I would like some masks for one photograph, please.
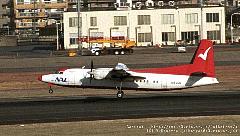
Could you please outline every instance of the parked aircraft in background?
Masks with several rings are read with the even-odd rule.
[[[215,77],[214,55],[213,48],[213,43],[208,40],[201,40],[200,44],[197,49],[194,55],[190,64],[160,68],[134,69],[129,69],[126,65],[122,63],[118,63],[114,68],[93,68],[93,62],[91,61],[91,69],[77,68],[65,69],[57,71],[57,73],[44,75],[37,78],[43,82],[49,83],[50,87],[49,92],[52,93],[53,91],[50,85],[56,85],[69,87],[100,88],[116,88],[117,92],[117,97],[122,98],[124,94],[123,89],[130,89],[163,90],[177,89],[193,87],[198,86],[219,83]]]

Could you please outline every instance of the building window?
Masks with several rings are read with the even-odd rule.
[[[219,13],[206,13],[206,22],[219,22]]]
[[[174,42],[175,40],[175,32],[162,32],[162,41],[165,42],[170,41]]]
[[[187,42],[192,41],[196,38],[194,37],[198,35],[198,31],[189,31],[187,32],[181,32],[181,40],[186,41]]]
[[[138,25],[150,25],[151,23],[150,15],[138,15]]]
[[[69,27],[77,27],[78,25],[78,17],[73,17],[69,18]],[[79,21],[81,27],[81,17],[80,19],[80,23]]]
[[[90,26],[97,26],[97,17],[90,17]]]
[[[162,24],[174,24],[174,14],[162,14],[161,16]]]
[[[207,39],[212,40],[220,40],[220,31],[218,30],[214,31],[207,31]]]
[[[69,34],[70,38],[70,45],[74,44],[78,44],[78,34],[76,33],[71,33]]]
[[[44,0],[44,3],[49,3],[50,5],[51,1],[52,0]]]
[[[78,38],[70,38],[70,42],[71,46],[73,44],[78,44]]]
[[[138,33],[138,42],[152,42],[152,34],[150,33]]]
[[[24,3],[24,0],[17,0],[17,3]]]
[[[192,13],[190,14],[185,14],[185,21],[187,24],[198,23],[198,14],[196,13]]]
[[[125,16],[114,16],[114,26],[128,25],[127,24],[127,17]]]

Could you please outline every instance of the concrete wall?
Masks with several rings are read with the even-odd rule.
[[[17,36],[1,36],[0,39],[0,46],[17,46]]]

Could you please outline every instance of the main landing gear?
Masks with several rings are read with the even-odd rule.
[[[118,91],[117,94],[117,98],[123,98],[124,94],[124,92],[122,90],[122,81],[119,88],[119,90],[117,86],[116,87],[117,91]]]
[[[53,92],[53,90],[50,83],[49,86],[49,93],[52,94]]]

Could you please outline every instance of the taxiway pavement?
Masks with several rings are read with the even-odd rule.
[[[23,101],[16,101],[0,102],[0,124],[11,124],[28,123],[51,122],[78,121],[88,120],[117,119],[133,118],[160,117],[170,117],[193,116],[226,115],[240,115],[240,105],[239,101],[240,97],[240,90],[236,90],[238,91],[231,92],[208,94],[210,93],[202,94],[186,94],[156,95],[145,95],[147,96],[139,95],[141,96],[135,95],[133,96],[129,95],[123,99],[118,99],[111,97],[107,96],[97,97],[82,97],[64,98],[64,97],[56,99],[53,98],[44,100],[36,99],[32,100],[30,99]]]

